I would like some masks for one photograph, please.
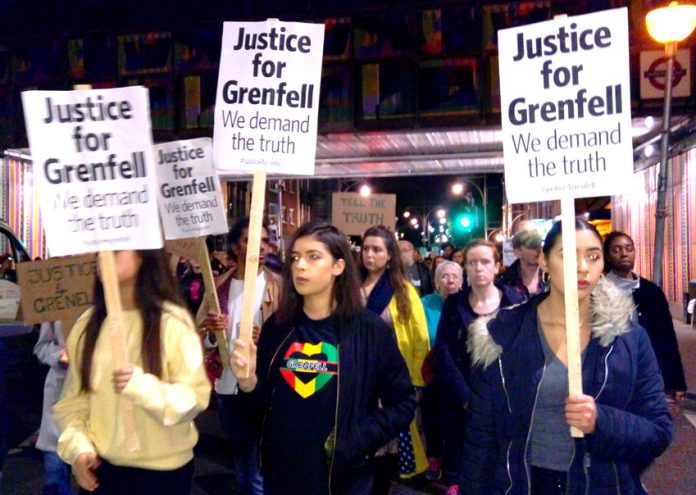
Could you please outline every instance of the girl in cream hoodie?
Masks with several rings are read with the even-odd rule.
[[[57,451],[62,459],[70,464],[79,485],[85,490],[97,493],[133,495],[148,493],[189,494],[193,470],[193,448],[199,438],[192,419],[208,405],[210,387],[203,366],[201,345],[191,317],[176,293],[176,284],[168,270],[163,251],[159,250],[116,251],[117,274],[123,309],[123,331],[126,335],[128,365],[114,369],[102,283],[97,279],[93,307],[80,317],[71,332],[66,345],[71,363],[62,397],[52,411],[61,431]],[[134,452],[127,448],[120,403],[121,394],[132,402],[139,449]]]

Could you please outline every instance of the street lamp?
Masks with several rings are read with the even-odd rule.
[[[365,181],[352,181],[345,184],[340,184],[340,192],[349,192],[354,186],[359,186],[358,192],[361,196],[366,197],[371,195],[372,191],[371,186]]]
[[[410,206],[403,212],[402,217],[407,221],[406,223],[408,227],[416,230],[420,230],[420,222],[418,216],[423,223],[423,232],[422,230],[423,239],[428,247],[433,247],[429,237],[435,230],[432,226],[431,218],[430,217],[434,215],[438,220],[439,224],[445,224],[447,221],[446,217],[447,213],[446,209],[440,205],[436,205],[424,214],[421,213],[422,210]]]
[[[660,150],[660,165],[658,176],[654,251],[653,266],[653,282],[660,286],[662,282],[662,262],[664,251],[664,233],[665,227],[667,190],[669,179],[669,169],[667,165],[670,127],[670,116],[674,66],[674,59],[676,55],[678,43],[690,35],[696,25],[696,6],[690,5],[680,5],[676,2],[671,2],[668,7],[655,9],[646,15],[646,24],[650,36],[658,42],[665,44],[665,55],[667,59],[667,68],[665,78],[665,88]]]

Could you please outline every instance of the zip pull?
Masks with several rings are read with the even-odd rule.
[[[584,455],[583,462],[583,467],[586,468],[586,469],[591,467],[591,454],[586,452]]]

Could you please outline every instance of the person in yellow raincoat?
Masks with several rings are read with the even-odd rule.
[[[421,369],[425,358],[430,348],[426,318],[418,293],[406,277],[395,235],[383,225],[368,228],[363,235],[362,254],[363,296],[366,300],[366,308],[376,313],[393,328],[399,349],[407,364],[413,385],[418,389],[423,388],[425,384]],[[401,478],[409,478],[423,472],[428,468],[422,438],[414,420],[407,431],[402,432],[397,438],[398,452],[397,462]],[[387,493],[392,469],[389,454],[378,466],[375,481],[375,494]]]

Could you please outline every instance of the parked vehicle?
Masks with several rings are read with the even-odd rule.
[[[3,364],[7,373],[19,371],[24,373],[34,362],[32,351],[38,335],[33,325],[27,324],[18,319],[19,297],[19,289],[16,276],[16,264],[32,260],[29,253],[22,242],[5,221],[0,220],[0,336],[5,354],[2,358]]]

